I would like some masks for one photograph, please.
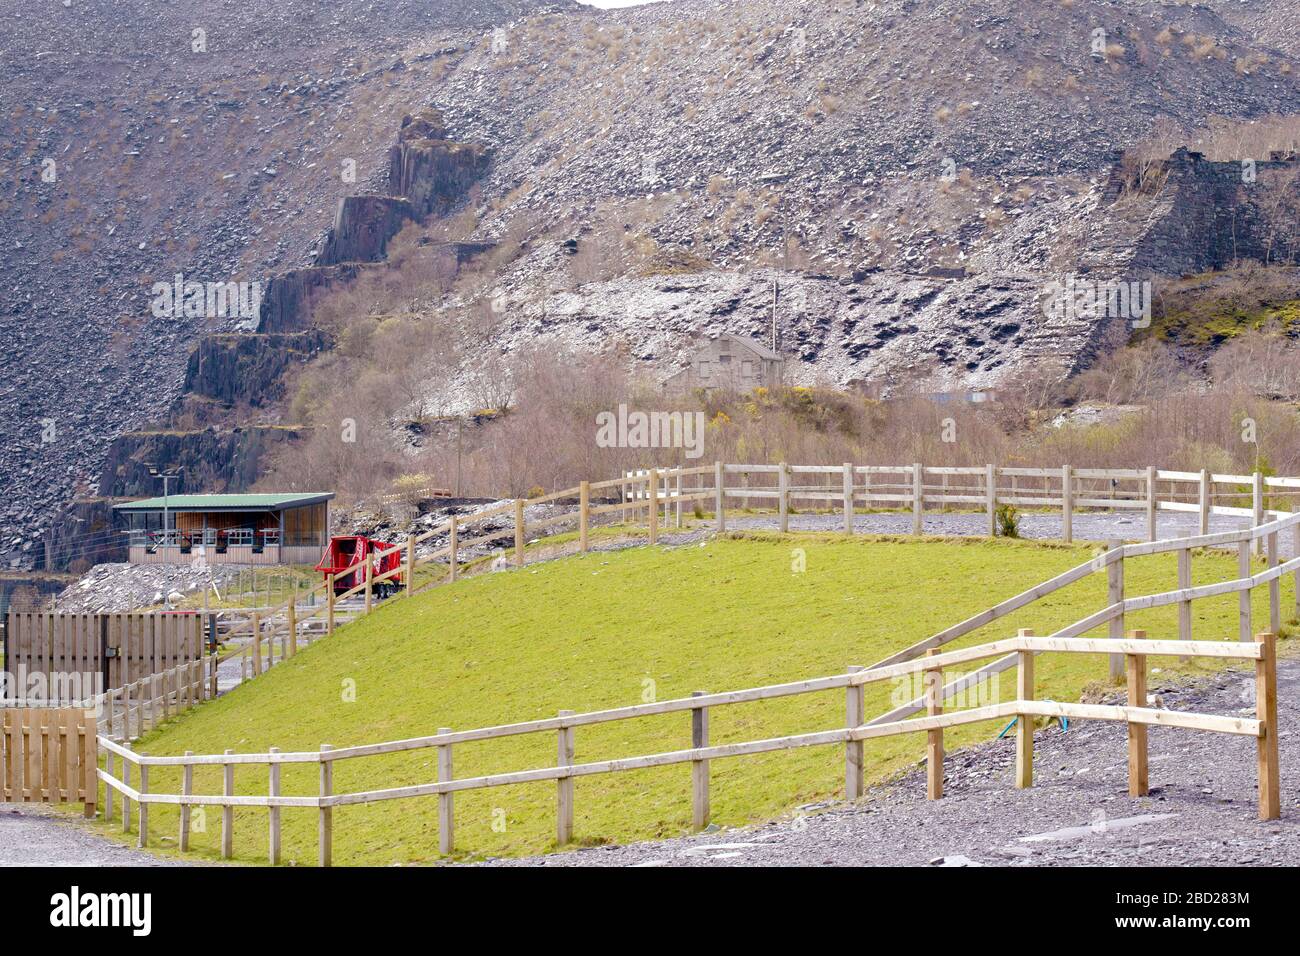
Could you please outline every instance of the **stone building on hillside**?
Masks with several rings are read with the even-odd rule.
[[[785,356],[751,338],[729,333],[725,333],[699,343],[687,358],[685,366],[664,381],[664,387],[671,391],[688,391],[699,388],[710,389],[722,389],[741,392],[759,387],[776,388],[783,384]]]

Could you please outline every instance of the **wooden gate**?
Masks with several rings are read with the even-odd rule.
[[[86,818],[94,816],[98,790],[96,720],[95,712],[77,708],[0,708],[0,802],[83,803]]]
[[[5,639],[5,669],[12,675],[18,689],[9,693],[20,698],[34,676],[45,681],[46,699],[53,703],[68,702],[116,689],[201,658],[203,650],[203,623],[201,615],[191,612],[130,613],[77,613],[13,612],[8,615]],[[60,692],[58,680],[67,680],[70,675],[80,675],[83,684],[77,693]]]

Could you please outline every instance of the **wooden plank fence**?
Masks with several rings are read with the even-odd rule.
[[[88,613],[12,612],[8,615],[4,645],[5,668],[23,687],[35,676],[52,690],[73,675],[79,675],[87,689],[73,695],[79,698],[127,686],[203,658],[203,621],[197,613],[180,612],[92,614]],[[53,691],[50,699],[67,696]]]
[[[83,803],[85,816],[94,817],[98,791],[97,766],[97,730],[94,712],[79,708],[0,709],[0,802]]]

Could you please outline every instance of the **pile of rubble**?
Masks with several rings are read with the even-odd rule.
[[[187,594],[215,584],[218,590],[224,590],[239,573],[240,569],[232,566],[170,565],[140,565],[110,563],[96,566],[55,598],[55,609],[62,612],[122,612],[165,605],[173,593]]]

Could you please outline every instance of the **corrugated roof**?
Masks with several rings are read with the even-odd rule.
[[[133,511],[162,510],[165,502],[167,508],[172,511],[229,511],[279,509],[304,506],[328,501],[334,497],[333,493],[314,493],[244,494],[185,494],[151,498],[114,505],[114,510]]]

